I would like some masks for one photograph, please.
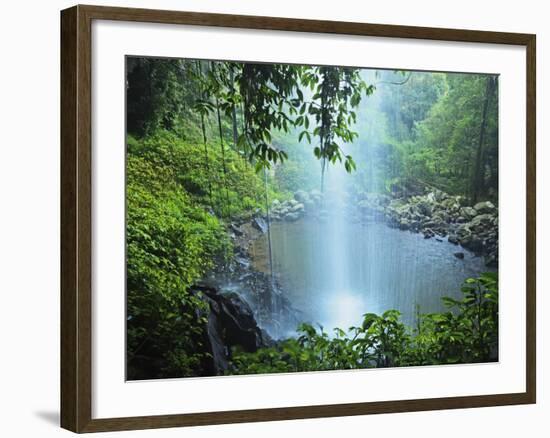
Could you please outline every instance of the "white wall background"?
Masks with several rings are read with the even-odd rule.
[[[65,0],[29,1],[3,3],[0,21],[1,47],[0,90],[0,294],[0,435],[11,437],[42,437],[69,436],[69,432],[58,429],[59,379],[59,43],[59,10],[75,4]],[[550,75],[547,56],[550,43],[549,14],[543,1],[525,0],[521,2],[465,0],[451,2],[394,0],[390,2],[328,1],[316,0],[228,1],[218,0],[111,0],[94,4],[309,18],[536,33],[538,38],[538,137],[538,259],[539,403],[534,406],[505,407],[252,424],[103,434],[109,436],[175,437],[184,434],[190,438],[217,436],[232,437],[273,437],[288,436],[345,437],[354,435],[395,437],[516,437],[521,436],[542,437],[547,435],[550,410],[550,388],[543,369],[550,363],[549,350],[542,348],[550,327],[543,319],[548,307],[544,294],[550,283],[543,247],[550,239],[542,224],[550,220],[550,210],[544,202],[548,195],[548,178],[542,174],[550,165],[549,153],[542,147],[548,139],[550,128],[542,122],[549,118],[550,89],[543,80]]]

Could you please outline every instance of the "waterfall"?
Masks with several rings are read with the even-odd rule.
[[[273,285],[273,259],[272,250],[271,231],[270,208],[269,202],[268,183],[268,178],[266,169],[264,167],[264,185],[265,203],[266,213],[267,229],[268,249],[270,272],[271,285]]]
[[[266,169],[264,167],[264,189],[267,227],[266,232],[268,257],[269,263],[269,280],[266,286],[265,292],[267,295],[266,299],[267,303],[268,311],[270,315],[270,325],[272,328],[272,335],[277,338],[282,333],[280,325],[282,308],[280,296],[280,292],[275,281],[273,263],[272,237],[271,232],[270,204],[268,186],[268,174]]]
[[[330,333],[335,326],[347,328],[353,324],[357,312],[358,300],[355,296],[351,283],[353,264],[349,259],[350,255],[349,224],[348,186],[349,176],[342,166],[328,166],[325,170],[325,206],[328,210],[327,221],[322,228],[323,236],[319,237],[324,240],[323,249],[325,253],[325,266],[320,274],[324,276],[325,287],[330,291],[327,297],[327,302],[323,304],[328,310],[329,317],[325,320]]]

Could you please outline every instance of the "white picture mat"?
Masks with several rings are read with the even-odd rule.
[[[525,392],[525,229],[526,184],[525,123],[525,48],[512,46],[327,35],[120,22],[94,21],[92,28],[92,107],[93,203],[92,292],[93,296],[92,347],[93,374],[92,403],[93,418],[168,414],[424,398]],[[500,211],[500,340],[499,363],[491,364],[419,367],[268,375],[177,379],[125,383],[125,168],[125,55],[133,55],[357,66],[363,67],[499,73],[500,135]]]

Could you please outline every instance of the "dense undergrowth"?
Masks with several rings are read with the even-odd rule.
[[[199,141],[183,140],[173,133],[160,130],[144,139],[127,138],[127,318],[128,370],[131,377],[139,378],[153,371],[159,377],[200,375],[206,354],[203,347],[205,305],[200,299],[189,293],[189,288],[216,264],[229,262],[234,252],[227,231],[229,221],[243,220],[264,208],[264,182],[234,151],[227,148],[222,152],[218,144],[203,144]],[[207,167],[205,149],[208,157]]]

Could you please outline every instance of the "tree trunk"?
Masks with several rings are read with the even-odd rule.
[[[474,205],[478,200],[481,187],[483,184],[483,176],[485,167],[484,164],[484,146],[487,121],[487,115],[490,101],[494,92],[496,84],[496,78],[491,76],[487,76],[485,98],[483,104],[479,138],[478,144],[476,152],[475,166],[472,179],[471,195]]]
[[[201,127],[203,139],[204,152],[205,156],[205,165],[208,183],[209,197],[210,207],[214,210],[212,189],[212,185],[210,179],[209,159],[208,154],[207,139],[205,122],[205,118],[203,113],[201,112],[200,116],[201,118]],[[196,60],[197,73],[202,80],[203,74],[202,65],[200,60]],[[206,94],[202,88],[202,85],[199,85],[199,91],[203,99],[206,99]]]
[[[238,138],[237,116],[235,103],[233,101],[232,108],[232,123],[233,137],[234,147],[235,151],[240,152],[237,148]],[[231,87],[231,91],[234,95],[235,93],[234,82],[234,73],[232,68],[230,68],[229,71]]]

